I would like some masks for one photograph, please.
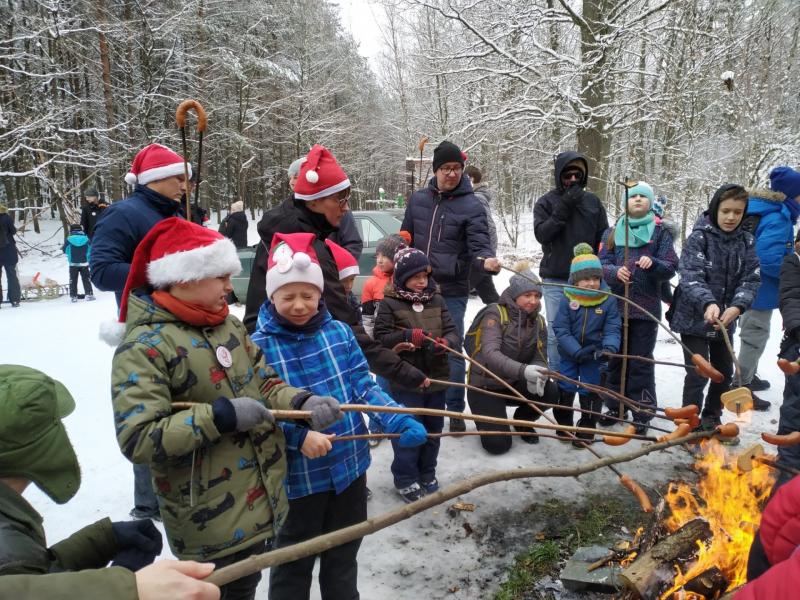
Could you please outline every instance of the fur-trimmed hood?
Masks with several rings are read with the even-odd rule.
[[[5,205],[1,204],[0,205],[0,214],[5,214],[8,212],[8,208]]]
[[[752,199],[759,199],[774,202],[781,202],[785,201],[787,197],[783,192],[775,191],[765,188],[754,188],[752,189],[747,189],[748,196]]]

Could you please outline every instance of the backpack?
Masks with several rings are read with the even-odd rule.
[[[499,314],[501,327],[504,333],[509,321],[508,311],[504,306],[494,303],[486,306],[479,311],[472,322],[464,337],[463,348],[467,355],[472,358],[478,353],[481,347],[481,342],[482,322],[487,310],[493,307],[497,307]]]
[[[219,226],[218,231],[220,233],[223,235],[227,236],[228,234],[229,216],[226,216],[222,221]]]

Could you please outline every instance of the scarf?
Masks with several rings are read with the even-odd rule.
[[[425,304],[431,300],[436,292],[436,283],[434,282],[432,277],[429,277],[428,286],[420,292],[414,292],[404,287],[396,286],[395,288],[395,292],[398,297],[402,299],[413,303],[418,302]]]
[[[570,301],[574,301],[584,307],[596,306],[605,301],[608,296],[603,290],[594,290],[572,287],[564,288],[564,293]]]
[[[614,242],[615,246],[625,248],[626,226],[629,222],[630,229],[628,237],[628,248],[639,248],[649,243],[655,230],[655,215],[649,210],[644,217],[628,219],[627,215],[622,215],[615,226],[614,237]]]
[[[323,300],[321,298],[318,305],[318,312],[310,318],[307,322],[302,325],[297,325],[291,322],[277,312],[274,304],[269,303],[267,309],[270,314],[277,323],[285,329],[292,332],[307,333],[311,333],[319,330],[322,324],[328,316],[328,312]]]
[[[167,292],[162,290],[155,290],[152,294],[152,298],[156,305],[166,310],[187,324],[200,327],[215,326],[222,324],[230,313],[227,304],[221,309],[215,312],[210,311],[198,305],[188,303],[173,296]]]

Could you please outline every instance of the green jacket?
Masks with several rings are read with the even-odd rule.
[[[274,527],[281,524],[289,510],[283,483],[286,471],[285,442],[281,429],[267,423],[244,433],[220,434],[213,421],[212,402],[222,395],[229,398],[247,396],[263,400],[269,408],[290,409],[293,400],[309,393],[286,385],[263,359],[262,351],[252,343],[240,321],[231,315],[217,327],[197,327],[178,321],[177,317],[153,304],[149,297],[131,294],[128,304],[126,337],[115,352],[112,364],[112,398],[118,443],[124,455],[134,463],[149,463],[169,544],[174,554],[182,559],[209,560],[232,554],[274,535]],[[226,369],[218,358],[221,346],[231,353],[232,365]],[[174,407],[174,402],[195,403],[187,408]]]
[[[109,518],[103,519],[82,529],[50,548],[47,547],[41,516],[21,495],[0,482],[0,600],[32,599],[115,598],[119,600],[134,600],[138,597],[133,573],[121,567],[104,568],[118,551]],[[65,573],[43,577],[50,572],[87,570],[80,573]]]

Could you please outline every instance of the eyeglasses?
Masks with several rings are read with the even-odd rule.
[[[562,173],[561,178],[566,181],[575,180],[582,180],[582,171],[569,171],[571,172]]]
[[[463,170],[463,167],[459,166],[455,167],[440,167],[440,171],[444,174],[446,175],[451,174],[461,174]]]
[[[350,197],[350,192],[348,192],[343,196],[345,197],[340,197],[336,199],[337,202],[339,206],[339,208],[343,208],[346,204],[348,204]]]

